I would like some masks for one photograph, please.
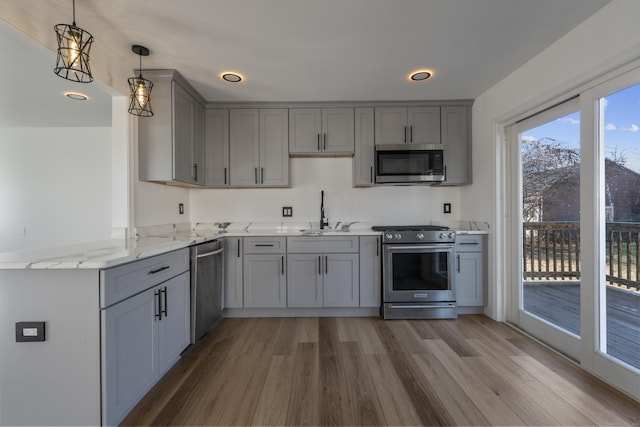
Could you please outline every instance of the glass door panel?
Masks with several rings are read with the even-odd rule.
[[[554,118],[530,128],[526,128],[519,133],[520,148],[522,240],[521,255],[521,310],[527,315],[562,332],[580,337],[580,112],[576,111],[558,118]]]
[[[640,369],[640,277],[638,269],[640,258],[638,249],[640,226],[640,85],[635,85],[600,99],[601,129],[600,133],[604,151],[602,170],[604,174],[604,188],[602,224],[604,232],[600,244],[604,249],[604,273],[599,282],[599,323],[600,351],[620,361]]]

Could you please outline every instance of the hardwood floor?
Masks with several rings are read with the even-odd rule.
[[[498,425],[640,425],[640,404],[508,326],[481,315],[467,315],[454,320],[385,321],[377,318],[289,318],[223,319],[202,341],[188,349],[178,363],[134,409],[124,421],[124,425]]]

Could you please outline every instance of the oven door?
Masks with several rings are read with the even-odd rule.
[[[424,302],[455,302],[455,275],[453,269],[453,261],[455,257],[455,248],[453,244],[414,244],[398,245],[388,244],[383,246],[383,275],[384,303],[397,302],[411,303]]]

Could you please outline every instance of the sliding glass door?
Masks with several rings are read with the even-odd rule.
[[[510,175],[508,197],[510,206],[509,247],[510,291],[508,320],[547,344],[578,362],[585,368],[640,400],[640,68],[636,68],[581,91],[575,98],[536,114],[509,127]]]
[[[576,99],[519,123],[515,127],[513,146],[516,150],[518,176],[516,180],[519,204],[518,211],[517,234],[521,241],[519,247],[519,267],[514,281],[517,285],[513,305],[517,308],[516,321],[524,329],[548,342],[572,358],[579,359],[580,321],[581,304],[580,261],[580,118],[578,100]]]

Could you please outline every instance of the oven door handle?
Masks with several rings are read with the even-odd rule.
[[[409,244],[401,246],[386,246],[386,249],[392,251],[405,251],[414,252],[418,250],[429,250],[446,251],[454,248],[454,243],[450,244],[443,244],[425,245],[421,245]]]
[[[388,308],[399,309],[426,309],[449,308],[453,308],[456,306],[455,303],[435,303],[433,304],[406,305],[398,305],[390,304]]]

